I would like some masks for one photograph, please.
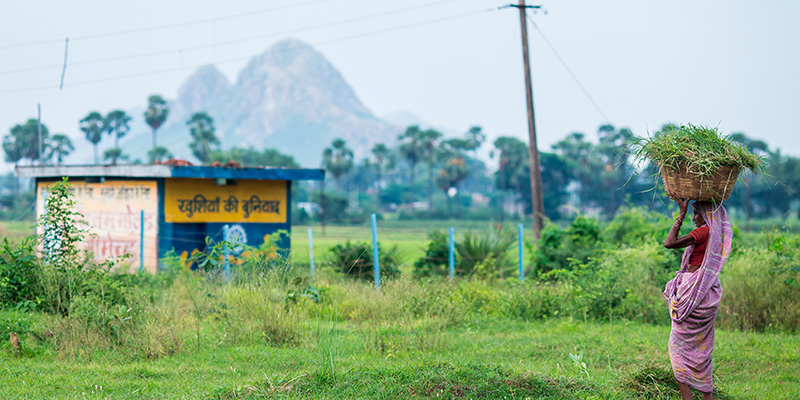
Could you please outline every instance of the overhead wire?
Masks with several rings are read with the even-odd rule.
[[[74,61],[70,63],[70,67],[125,60],[138,58],[165,55],[198,50],[230,45],[245,42],[297,33],[356,22],[422,9],[463,0],[441,0],[435,2],[387,11],[331,22],[313,25],[276,32],[251,36],[225,41],[187,47],[177,48],[113,57],[82,61]],[[5,75],[42,70],[61,68],[60,64],[33,67],[14,70],[0,71],[0,75]]]
[[[363,37],[372,36],[407,29],[418,27],[484,13],[494,11],[496,9],[482,9],[480,10],[472,11],[425,21],[382,29],[362,33],[313,43],[309,44],[312,46],[319,46],[351,40]],[[152,71],[90,80],[66,84],[65,87],[81,86],[91,84],[148,76],[184,70],[184,66],[168,68]],[[59,85],[50,85],[37,87],[14,89],[0,90],[0,94],[4,94],[31,91],[57,89]],[[223,64],[250,59],[261,54],[261,53],[220,60],[217,64]],[[287,52],[305,48],[305,46],[297,46],[283,49],[283,52]],[[194,68],[209,64],[203,63],[190,66],[190,68]]]
[[[176,23],[151,27],[124,30],[75,36],[71,37],[72,40],[81,40],[103,38],[128,34],[168,29],[194,25],[209,23],[213,21],[221,21],[255,15],[314,4],[334,1],[332,0],[312,0],[303,2],[267,8],[246,12],[228,15],[214,18]],[[62,42],[64,38],[50,39],[12,44],[0,45],[0,50],[12,48],[34,46],[43,44],[58,43]]]
[[[594,107],[607,123],[610,124],[609,120],[598,104],[580,81],[566,62],[549,40],[542,30],[537,25],[530,15],[526,15],[527,19],[541,36],[545,42],[567,71],[575,82],[587,97]]]

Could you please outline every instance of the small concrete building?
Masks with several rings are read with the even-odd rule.
[[[69,178],[71,190],[78,204],[78,210],[90,226],[93,234],[86,239],[84,248],[94,253],[96,259],[103,260],[125,254],[132,256],[129,262],[131,270],[142,267],[153,274],[158,271],[158,260],[171,250],[179,254],[206,249],[206,236],[215,241],[223,241],[223,231],[227,230],[229,239],[257,247],[263,244],[268,235],[280,230],[291,231],[291,185],[294,180],[324,180],[324,171],[319,169],[243,168],[196,166],[158,165],[37,166],[17,167],[16,172],[19,177],[35,179],[36,195],[36,216],[41,215],[49,186],[65,177]],[[288,237],[281,240],[280,247],[289,250],[290,242]]]

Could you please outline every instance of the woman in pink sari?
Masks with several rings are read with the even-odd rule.
[[[689,201],[676,199],[680,210],[679,215],[668,235],[664,246],[668,248],[685,248],[680,269],[674,279],[667,283],[664,293],[668,303],[672,326],[669,342],[669,353],[675,377],[679,384],[683,400],[692,400],[690,386],[702,392],[704,400],[712,400],[713,380],[712,354],[714,342],[714,325],[722,292],[718,276],[731,250],[732,232],[726,210],[722,205],[696,201],[693,205],[694,210],[693,221],[697,227],[688,235],[679,238],[678,233],[687,211]]]

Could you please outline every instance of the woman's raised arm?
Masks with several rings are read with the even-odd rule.
[[[694,244],[695,240],[691,234],[678,238],[678,234],[687,211],[689,200],[687,199],[673,199],[679,204],[679,214],[677,218],[669,232],[664,245],[667,248],[671,249],[680,248],[684,248]]]

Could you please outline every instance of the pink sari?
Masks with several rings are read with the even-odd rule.
[[[722,293],[718,276],[731,250],[732,231],[726,210],[722,205],[714,205],[707,203],[698,203],[698,207],[704,220],[710,229],[705,255],[701,267],[692,273],[687,271],[689,259],[694,246],[689,246],[684,252],[680,270],[675,278],[666,284],[664,295],[668,302],[672,326],[669,342],[669,353],[675,377],[678,381],[706,393],[713,392],[713,369],[712,354],[714,342],[714,323]]]

